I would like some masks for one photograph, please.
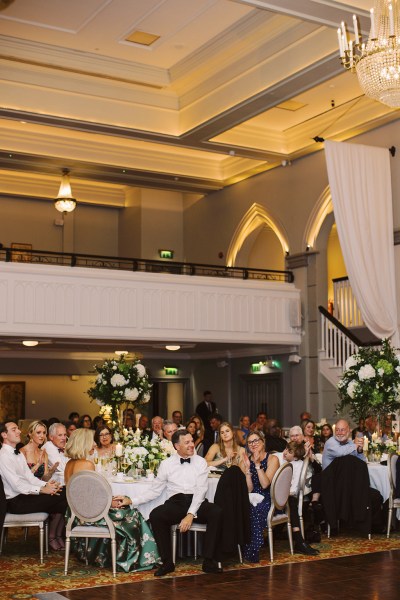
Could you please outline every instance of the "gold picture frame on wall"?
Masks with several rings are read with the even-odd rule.
[[[11,262],[31,262],[32,258],[32,244],[22,243],[11,243],[11,250],[12,248],[11,257]]]
[[[5,381],[0,382],[0,422],[11,421],[18,423],[19,419],[24,419],[25,415],[25,382]]]

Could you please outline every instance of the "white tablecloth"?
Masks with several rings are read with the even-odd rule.
[[[381,493],[384,502],[389,498],[390,492],[390,487],[389,478],[388,467],[379,463],[368,463],[368,469],[370,481],[370,485]]]
[[[139,497],[151,487],[152,481],[144,479],[132,482],[120,482],[113,479],[111,484],[113,495],[125,495],[131,498],[134,497]],[[149,518],[150,513],[153,509],[166,501],[167,497],[166,490],[157,498],[151,501],[139,505],[138,508],[141,513],[146,520]],[[219,477],[208,477],[208,489],[206,497],[211,503],[213,501]]]

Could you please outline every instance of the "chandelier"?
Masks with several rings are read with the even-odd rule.
[[[65,169],[64,168],[58,195],[54,202],[55,204],[55,208],[60,212],[64,213],[71,212],[75,209],[76,205],[76,199],[72,195],[71,187],[69,177],[69,170]]]
[[[357,16],[353,15],[354,41],[349,39],[344,21],[338,31],[338,36],[340,56],[344,68],[357,73],[360,85],[366,96],[379,101],[393,108],[400,108],[400,15],[397,0],[375,0],[374,8],[370,9],[371,26],[368,40],[364,44],[359,31]]]

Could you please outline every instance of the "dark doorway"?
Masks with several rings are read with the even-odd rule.
[[[270,373],[272,374],[252,375],[244,375],[240,376],[239,385],[239,411],[241,415],[249,415],[254,422],[257,413],[262,411],[266,413],[269,418],[276,418],[281,423],[283,413],[282,406],[282,373]]]

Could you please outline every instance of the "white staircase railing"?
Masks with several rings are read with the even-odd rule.
[[[321,312],[321,353],[323,358],[329,359],[333,362],[332,366],[343,370],[347,358],[358,351],[359,346],[354,342],[340,329]]]
[[[338,320],[347,328],[354,327],[361,327],[365,326],[361,313],[355,298],[348,278],[344,277],[333,280],[334,296],[334,317]]]

